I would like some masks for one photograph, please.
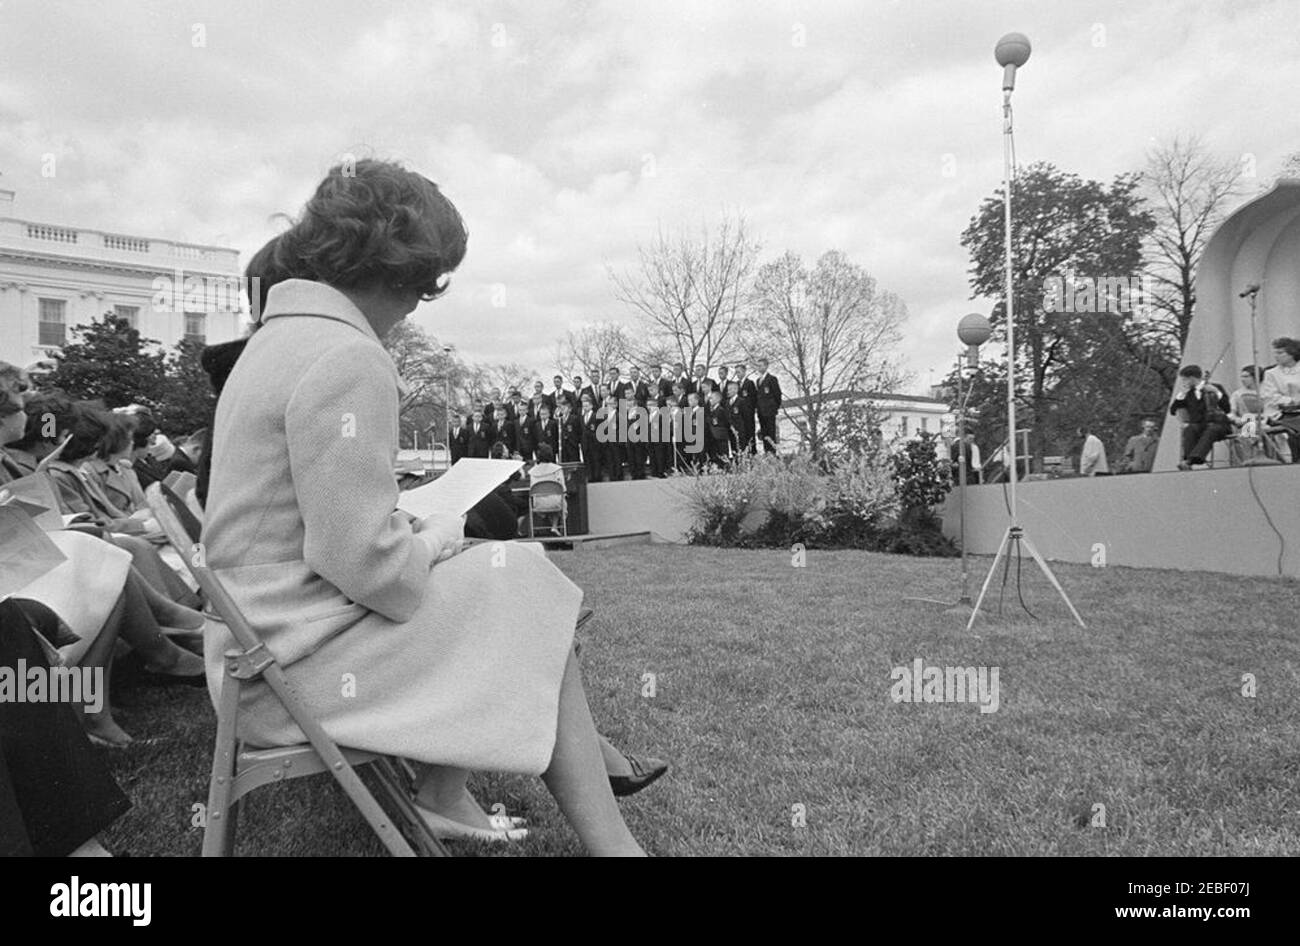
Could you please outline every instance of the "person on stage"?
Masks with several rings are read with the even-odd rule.
[[[1272,342],[1275,365],[1266,371],[1260,387],[1260,394],[1264,403],[1265,419],[1271,426],[1281,428],[1287,434],[1292,463],[1300,463],[1300,340],[1288,337],[1280,337]]]
[[[1215,385],[1207,382],[1200,367],[1196,365],[1188,365],[1180,370],[1169,412],[1183,420],[1182,441],[1182,458],[1177,468],[1185,471],[1204,465],[1215,443],[1227,437],[1231,429],[1227,416],[1228,400]]]
[[[769,372],[769,361],[761,357],[757,362],[759,373],[755,380],[756,396],[755,404],[760,436],[766,453],[777,453],[777,414],[782,402],[782,393],[779,380]]]

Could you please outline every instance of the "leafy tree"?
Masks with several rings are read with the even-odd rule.
[[[891,454],[894,487],[904,516],[924,518],[929,516],[935,506],[942,502],[952,486],[947,466],[939,462],[937,444],[939,437],[938,433],[922,431],[904,444],[904,448]]]
[[[210,425],[215,411],[216,402],[207,373],[203,368],[200,359],[205,344],[189,339],[183,340],[166,355],[164,364],[166,374],[160,406],[160,413],[155,415],[162,430],[169,437],[183,436]]]
[[[72,328],[73,340],[54,356],[57,367],[45,379],[44,386],[60,388],[76,399],[100,399],[110,408],[138,402],[160,415],[167,396],[166,361],[155,340],[145,338],[127,321],[108,312],[98,321]]]
[[[1104,358],[1128,357],[1145,342],[1129,338],[1135,322],[1133,307],[1115,306],[1116,297],[1099,293],[1089,311],[1065,311],[1051,304],[1050,286],[1078,278],[1086,285],[1111,286],[1115,280],[1139,279],[1143,269],[1143,246],[1155,223],[1138,193],[1140,175],[1122,173],[1108,186],[1041,163],[1029,166],[1015,178],[1013,198],[1013,282],[1018,373],[1018,426],[1031,428],[1031,452],[1040,458],[1049,444],[1055,449],[1074,440],[1069,418],[1056,416],[1063,382],[1076,374],[1093,372]],[[1006,340],[1003,202],[1001,189],[983,202],[960,239],[971,255],[970,282],[974,295],[998,299],[992,314],[996,339]]]

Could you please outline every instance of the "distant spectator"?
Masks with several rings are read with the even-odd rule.
[[[1126,444],[1122,461],[1122,471],[1128,473],[1146,473],[1151,471],[1159,441],[1156,420],[1147,419],[1142,422],[1141,433],[1130,437]]]
[[[958,471],[954,473],[954,482],[959,476],[961,454],[965,454],[967,469],[967,485],[977,485],[981,482],[982,466],[982,459],[978,446],[975,442],[975,434],[967,432],[965,436],[964,448],[960,440],[954,440],[950,448],[950,459]]]
[[[1077,432],[1079,437],[1083,439],[1083,445],[1080,460],[1080,473],[1084,476],[1109,475],[1110,472],[1104,444],[1096,435],[1083,428],[1079,428]]]

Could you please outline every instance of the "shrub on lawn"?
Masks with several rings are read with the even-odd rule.
[[[755,484],[755,494],[768,510],[767,519],[753,535],[754,544],[764,547],[788,547],[797,542],[815,542],[828,526],[827,512],[832,489],[829,479],[822,475],[810,457],[801,454],[787,457],[768,455],[748,461]]]
[[[696,521],[687,538],[693,544],[746,548],[787,548],[796,543],[819,548],[851,548],[919,555],[952,555],[957,551],[940,533],[938,519],[926,508],[903,509],[901,496],[921,496],[912,479],[904,478],[914,488],[899,491],[899,464],[883,451],[865,451],[838,458],[821,467],[806,455],[741,457],[728,470],[708,469],[684,477],[685,495]],[[767,511],[760,526],[746,535],[742,530],[742,523],[754,509]]]
[[[685,486],[683,493],[695,521],[686,538],[693,544],[728,545],[735,544],[740,536],[740,526],[754,504],[758,489],[758,477],[754,472],[754,462],[741,460],[734,468],[728,469],[707,466],[698,471],[693,470],[680,476]]]

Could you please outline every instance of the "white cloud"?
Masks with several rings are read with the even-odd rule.
[[[960,231],[1002,178],[998,78],[991,46],[1009,28],[1028,32],[1036,47],[1016,90],[1018,155],[1101,179],[1138,166],[1153,139],[1199,131],[1221,154],[1254,156],[1263,176],[1300,143],[1300,58],[1294,55],[1300,3],[1130,3],[772,2],[385,4],[378,13],[352,3],[145,2],[112,6],[32,2],[1,5],[0,185],[19,191],[15,213],[33,219],[234,245],[247,257],[277,230],[272,214],[296,211],[326,168],[345,151],[403,159],[436,179],[463,211],[471,231],[470,252],[448,296],[418,311],[415,320],[474,359],[527,362],[548,373],[555,339],[580,321],[629,317],[613,300],[605,268],[627,266],[660,225],[697,226],[730,207],[744,211],[770,257],[790,248],[810,259],[831,247],[842,249],[906,301],[912,314],[902,354],[920,378],[951,361],[955,319],[988,303],[970,300]],[[42,157],[57,155],[57,177],[41,177]],[[203,24],[206,45],[194,46],[194,25]]]

